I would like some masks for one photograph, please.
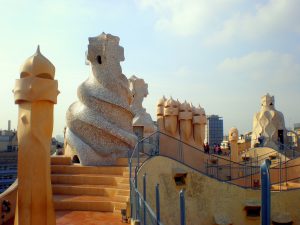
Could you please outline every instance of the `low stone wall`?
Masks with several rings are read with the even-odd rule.
[[[158,156],[149,160],[140,168],[138,176],[138,189],[142,193],[143,176],[146,172],[147,180],[147,200],[155,211],[155,185],[159,182],[160,194],[160,199],[161,219],[164,225],[180,225],[180,219],[179,196],[179,191],[183,188],[185,189],[186,205],[186,224],[189,225],[199,224],[212,225],[216,224],[215,217],[222,217],[230,219],[232,224],[255,225],[260,225],[260,217],[247,217],[246,206],[256,205],[260,205],[261,192],[257,190],[244,189],[237,186],[215,180],[175,161],[165,157]],[[300,197],[300,190],[292,190],[294,191],[272,192],[272,204],[271,208],[273,217],[279,213],[289,213],[295,225],[300,225],[300,209],[298,205]],[[181,186],[176,185],[174,177],[177,174],[186,174],[185,180],[185,184]]]
[[[1,206],[4,200],[8,200],[10,203],[10,212],[6,214],[5,212],[4,217],[5,218],[2,218],[1,222],[5,222],[14,217],[16,205],[17,191],[18,183],[17,179],[6,191],[1,194],[0,195],[0,202]],[[2,208],[2,207],[0,207],[0,213],[1,217],[3,215]]]

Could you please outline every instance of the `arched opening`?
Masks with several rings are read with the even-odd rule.
[[[102,64],[102,60],[100,55],[99,54],[96,58],[98,63],[101,64]]]

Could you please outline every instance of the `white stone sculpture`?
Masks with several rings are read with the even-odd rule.
[[[113,165],[118,157],[126,157],[128,150],[133,149],[137,139],[132,130],[132,123],[133,115],[130,109],[131,95],[128,85],[128,80],[122,73],[120,62],[124,60],[124,51],[123,47],[119,46],[119,38],[109,34],[102,33],[101,35],[95,37],[89,38],[89,42],[87,54],[87,60],[91,67],[91,74],[87,80],[78,87],[78,96],[79,100],[71,105],[68,110],[66,117],[67,123],[66,138],[67,148],[66,152],[70,152],[69,147],[78,154],[81,164],[86,165]]]
[[[156,128],[151,117],[149,113],[147,113],[145,108],[143,108],[142,103],[144,98],[147,97],[148,93],[148,85],[144,80],[133,75],[129,79],[129,87],[133,97],[133,100],[131,104],[131,109],[134,114],[133,122],[132,123],[133,127],[137,126],[138,127],[143,127],[144,129],[144,137],[148,137],[151,134],[156,131]]]
[[[280,148],[279,147],[279,142],[284,143],[286,139],[286,130],[285,125],[284,118],[283,114],[275,109],[275,101],[274,97],[268,94],[261,97],[261,111],[255,114],[253,121],[253,125],[251,145],[253,148],[259,144],[259,136],[263,141],[262,145],[276,149]]]

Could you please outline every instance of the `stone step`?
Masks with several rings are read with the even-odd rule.
[[[102,185],[122,185],[119,187],[125,187],[129,185],[128,182],[129,184],[128,178],[121,176],[113,175],[115,176],[103,174],[98,175],[92,174],[52,174],[51,177],[52,184],[81,184]]]
[[[107,166],[82,166],[79,164],[72,164],[70,157],[57,156],[51,159],[52,163],[51,168],[51,174],[52,188],[54,196],[54,204],[56,210],[87,211],[114,212],[120,213],[120,210],[126,208],[126,204],[129,200],[129,170],[127,165],[123,165],[126,159],[120,160],[119,165]]]
[[[109,197],[115,196],[119,196],[119,198],[126,202],[127,201],[128,201],[129,194],[129,190],[127,187],[123,187],[106,185],[97,185],[77,184],[68,184],[70,185],[64,184],[53,184],[52,187],[53,194],[68,195],[80,195],[101,196],[111,196]]]
[[[118,158],[116,161],[115,165],[122,166],[128,166],[128,158],[127,157],[125,158]]]
[[[125,171],[127,172],[123,172],[123,177],[125,177],[129,178],[129,171]],[[132,172],[132,174],[133,174],[133,173]]]
[[[74,195],[54,195],[53,199],[54,201],[54,206],[56,210],[62,210],[83,211],[93,211],[110,212],[114,212],[115,210],[119,210],[118,211],[122,208],[126,208],[126,203],[125,203],[117,197],[110,197],[96,196],[82,195],[78,196]]]
[[[51,165],[72,165],[72,162],[71,157],[63,156],[51,156]]]
[[[52,174],[104,174],[119,175],[123,175],[123,173],[128,171],[128,167],[116,166],[82,166],[78,164],[74,164],[72,165],[53,165],[51,166],[51,170]]]

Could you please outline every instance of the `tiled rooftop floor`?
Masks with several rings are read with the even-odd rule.
[[[111,213],[98,212],[86,211],[57,211],[56,214],[56,225],[124,225],[127,223],[122,223],[121,220],[121,214]]]

